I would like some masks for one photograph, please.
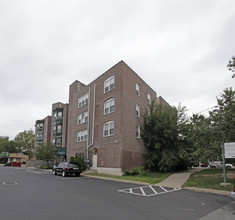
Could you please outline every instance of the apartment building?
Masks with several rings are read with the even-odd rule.
[[[35,147],[39,146],[40,145],[46,145],[50,143],[51,143],[51,116],[48,116],[43,119],[40,120],[36,120],[35,129]]]
[[[50,142],[54,144],[57,148],[56,156],[56,160],[57,162],[66,161],[67,151],[67,136],[68,116],[68,104],[64,104],[64,103],[59,102],[57,103],[52,104],[52,117],[51,140]]]
[[[89,84],[86,85],[78,81],[76,81],[70,85],[69,96],[67,153],[67,161],[71,156],[78,155],[84,155],[89,162],[91,167],[101,173],[106,173],[110,174],[121,175],[124,170],[143,165],[144,163],[144,155],[146,151],[141,135],[141,128],[143,125],[143,116],[151,101],[156,98],[156,92],[149,86],[124,62],[122,60]],[[162,98],[160,98],[158,103],[166,101]]]

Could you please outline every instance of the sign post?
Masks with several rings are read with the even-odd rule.
[[[222,150],[222,157],[223,165],[223,169],[224,183],[226,183],[226,173],[225,160],[225,156],[224,143],[221,144]]]

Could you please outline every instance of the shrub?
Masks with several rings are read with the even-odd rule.
[[[124,175],[130,176],[139,175],[148,175],[146,174],[150,171],[144,169],[144,167],[142,166],[140,167],[136,167],[130,170],[126,170],[124,171]]]
[[[85,171],[87,167],[86,168],[86,164],[84,160],[81,156],[76,156],[78,155],[74,156],[70,158],[70,162],[75,162],[76,164],[76,162],[80,164],[83,169],[83,171]]]

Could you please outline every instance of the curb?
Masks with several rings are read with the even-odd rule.
[[[228,196],[230,192],[228,191],[219,190],[211,189],[203,188],[189,187],[185,187],[181,189],[193,190],[192,191],[207,193],[217,194],[222,195],[226,195]]]

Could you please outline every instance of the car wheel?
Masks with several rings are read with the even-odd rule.
[[[76,173],[76,177],[77,175],[79,178],[80,174],[81,173]]]
[[[54,169],[53,171],[53,175],[57,175],[56,171]]]
[[[214,166],[212,166],[212,168],[217,168]]]
[[[231,166],[227,166],[227,168],[231,168]]]
[[[65,177],[66,177],[66,172],[64,171],[62,171],[62,176]]]

